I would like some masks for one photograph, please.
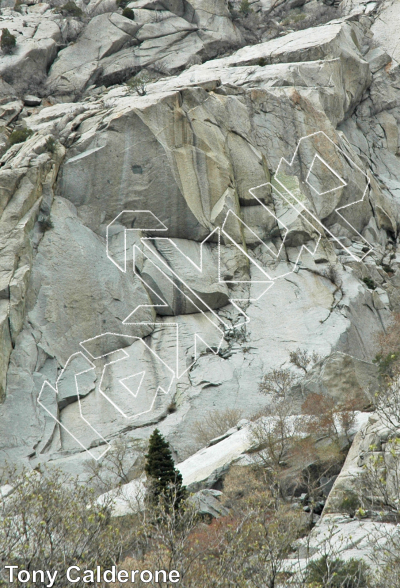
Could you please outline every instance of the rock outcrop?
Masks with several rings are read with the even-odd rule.
[[[212,1],[207,4],[192,1],[164,3],[138,2],[131,3],[134,10],[134,19],[123,16],[116,3],[102,0],[78,7],[69,15],[63,15],[63,8],[52,10],[50,5],[42,3],[19,8],[19,13],[3,7],[4,17],[0,28],[8,28],[17,38],[16,48],[10,56],[5,54],[0,57],[0,74],[4,80],[22,92],[34,87],[40,88],[42,93],[62,96],[70,100],[82,95],[83,91],[93,84],[110,85],[124,81],[144,68],[149,68],[158,75],[173,74],[192,64],[200,62],[243,45],[244,41],[239,30],[232,21],[225,0]]]

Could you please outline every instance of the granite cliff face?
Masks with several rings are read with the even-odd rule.
[[[15,52],[0,57],[0,420],[1,460],[36,465],[43,462],[83,476],[87,460],[100,457],[116,438],[147,439],[156,424],[169,440],[179,462],[197,451],[192,425],[212,409],[236,408],[248,419],[266,404],[258,386],[265,371],[289,366],[289,352],[299,348],[319,353],[324,359],[293,392],[294,413],[301,399],[315,390],[339,399],[356,386],[365,394],[374,374],[375,339],[400,306],[397,241],[400,219],[400,162],[399,158],[400,80],[398,44],[393,41],[400,22],[399,2],[343,2],[332,7],[313,0],[303,6],[307,28],[296,30],[296,9],[287,4],[281,23],[269,16],[272,4],[256,1],[248,18],[256,23],[251,33],[245,16],[222,0],[138,0],[130,4],[135,20],[125,18],[112,0],[92,1],[79,5],[84,15],[77,19],[54,10],[49,4],[19,5],[19,13],[3,4],[0,26],[18,36]],[[249,446],[240,438],[238,447],[197,481],[240,456]],[[11,131],[28,129],[27,141],[8,146]]]

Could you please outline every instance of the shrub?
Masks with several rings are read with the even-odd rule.
[[[394,377],[394,367],[398,368],[397,367],[397,361],[399,360],[400,354],[399,352],[395,352],[385,355],[377,354],[373,362],[377,364],[379,373],[381,376],[385,376]]]
[[[88,474],[88,480],[97,492],[102,493],[107,492],[113,488],[122,486],[127,483],[142,476],[144,472],[144,456],[146,448],[144,442],[139,440],[129,440],[125,438],[114,439],[111,447],[102,460],[90,460],[85,465],[85,469]]]
[[[175,400],[172,400],[169,405],[167,410],[168,412],[168,414],[172,414],[176,412],[177,410],[177,405]]]
[[[68,0],[60,9],[61,12],[67,14],[65,15],[76,17],[78,18],[82,16],[83,12],[72,0]]]
[[[53,137],[49,137],[47,138],[45,146],[46,146],[46,150],[51,153],[54,153],[56,149],[56,143]]]
[[[379,334],[377,338],[377,343],[379,346],[379,351],[374,361],[378,366],[380,375],[386,377],[393,378],[400,373],[399,363],[400,355],[400,313],[396,313],[392,318],[391,323],[384,333]]]
[[[362,588],[367,587],[367,569],[364,563],[355,559],[351,559],[345,562],[339,558],[331,558],[327,555],[323,555],[320,559],[310,562],[307,568],[307,580],[311,585],[315,585],[322,588]]]
[[[290,352],[290,363],[300,369],[306,374],[312,368],[314,364],[321,360],[321,356],[317,353],[315,351],[311,352],[297,348],[294,352]]]
[[[344,433],[350,443],[351,434],[354,429],[356,411],[362,407],[363,398],[356,394],[351,394],[344,400],[340,402],[336,401],[331,397],[316,393],[310,393],[302,406],[302,411],[305,416],[304,424],[305,430],[311,435],[326,436],[336,443]]]
[[[322,276],[329,280],[339,289],[341,288],[342,284],[339,273],[336,268],[332,265],[330,264],[327,269],[322,272],[321,273]]]
[[[72,565],[84,565],[89,568],[98,565],[106,566],[111,561],[117,561],[121,550],[121,541],[126,539],[125,533],[119,533],[119,527],[123,522],[110,518],[111,500],[104,500],[101,505],[93,500],[94,495],[89,487],[57,470],[44,473],[26,470],[18,477],[13,471],[7,478],[8,483],[15,489],[6,499],[0,496],[0,506],[2,515],[0,519],[0,541],[1,547],[0,560],[2,567],[10,563],[21,566],[28,562],[33,569],[59,569],[58,578],[61,586],[67,586],[65,575],[67,568]]]
[[[11,54],[13,51],[16,45],[16,37],[12,34],[10,32],[6,27],[2,31],[1,39],[0,43],[3,53],[7,54]]]
[[[266,65],[267,65],[267,60],[263,57],[262,57],[258,60],[257,64],[258,66],[263,67]]]
[[[390,265],[386,264],[382,264],[382,268],[386,273],[393,274],[393,270]]]
[[[23,129],[14,130],[10,135],[8,139],[9,146],[12,146],[16,144],[24,142],[32,135],[32,131],[30,129],[22,128]]]
[[[123,9],[122,16],[123,16],[131,20],[134,20],[134,11],[130,8],[127,7]]]
[[[264,375],[259,386],[259,391],[265,395],[272,394],[276,396],[284,398],[293,386],[298,383],[299,377],[289,369],[273,369]]]
[[[339,507],[341,512],[347,513],[351,517],[355,517],[356,511],[360,508],[361,504],[359,498],[355,492],[348,492],[343,498],[341,502]]]
[[[117,0],[117,6],[122,9],[125,9],[130,2],[132,0]]]
[[[377,342],[379,346],[380,352],[382,355],[386,355],[390,353],[400,349],[400,313],[395,313],[392,318],[391,323],[384,333],[379,334],[377,338]]]
[[[281,24],[285,26],[290,24],[294,24],[303,20],[307,17],[307,15],[303,13],[299,13],[301,14],[297,14],[289,16],[288,16],[283,20]]]
[[[273,402],[269,407],[264,410],[264,418],[261,418],[251,425],[250,433],[255,445],[262,448],[258,453],[261,462],[266,468],[275,472],[281,471],[287,464],[287,460],[297,439],[296,431],[294,429],[291,415],[290,404],[284,400]]]
[[[251,11],[252,13],[252,10],[250,6],[249,0],[242,0],[240,6],[239,11],[240,13],[245,15],[246,17]]]
[[[228,430],[236,425],[242,416],[242,411],[234,408],[228,408],[221,410],[214,410],[210,411],[200,420],[195,422],[193,426],[194,436],[196,441],[203,446],[207,445],[209,441],[224,434]]]
[[[44,233],[49,230],[53,228],[54,228],[53,222],[52,221],[50,217],[47,217],[39,221],[39,224],[40,228],[42,231]]]
[[[146,84],[150,81],[148,76],[145,71],[140,73],[133,77],[129,79],[126,83],[131,89],[136,91],[139,96],[144,96],[147,92],[146,88]]]
[[[303,13],[299,13],[301,14],[296,15],[292,18],[292,22],[296,23],[301,21],[307,18],[307,15]]]
[[[368,289],[375,290],[376,286],[375,282],[369,277],[366,277],[362,279],[362,280],[368,288]]]

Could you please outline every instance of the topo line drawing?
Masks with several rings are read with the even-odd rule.
[[[37,400],[39,404],[48,415],[85,450],[96,460],[101,459],[110,448],[110,444],[90,422],[82,407],[78,378],[84,374],[101,370],[98,386],[99,394],[125,419],[132,420],[152,410],[158,394],[168,394],[174,382],[183,377],[198,359],[200,343],[216,355],[220,350],[226,333],[249,322],[250,318],[240,306],[241,302],[251,303],[258,300],[268,292],[271,287],[278,287],[279,280],[299,270],[301,256],[306,252],[315,256],[323,238],[328,236],[355,261],[360,262],[373,251],[372,246],[349,222],[342,213],[365,200],[370,188],[370,180],[367,174],[340,148],[322,131],[300,138],[291,160],[281,158],[274,177],[274,184],[267,182],[249,189],[249,193],[263,210],[273,217],[280,231],[281,243],[277,251],[261,238],[232,210],[228,210],[222,224],[214,229],[200,244],[200,254],[198,264],[182,250],[172,238],[161,236],[146,236],[147,232],[164,232],[169,229],[151,210],[122,210],[106,227],[106,256],[123,274],[128,272],[128,254],[132,253],[132,271],[145,288],[159,303],[137,305],[122,321],[121,325],[140,326],[159,326],[175,329],[175,356],[168,363],[140,337],[106,332],[79,343],[83,350],[70,356],[54,386],[46,380],[43,384]],[[364,245],[364,255],[358,256],[345,245],[318,217],[314,210],[306,207],[293,190],[289,189],[285,180],[285,168],[292,169],[301,157],[300,151],[305,142],[315,138],[327,140],[333,150],[337,151],[347,164],[361,174],[365,183],[357,200],[335,208],[335,212]],[[168,386],[158,386],[148,408],[131,414],[107,391],[106,381],[116,365],[129,360],[130,355],[122,345],[105,354],[93,355],[90,350],[90,344],[111,336],[140,343],[148,354],[166,370],[170,378]],[[229,302],[244,319],[233,325],[205,302],[202,298],[167,262],[152,244],[166,243],[184,257],[200,276],[204,269],[203,251],[210,238],[216,239],[218,282],[233,285],[258,283],[266,286],[256,298],[229,298]],[[183,370],[179,365],[180,333],[180,321],[154,322],[135,322],[135,315],[142,307],[157,308],[168,307],[167,301],[144,280],[137,268],[138,257],[147,262],[198,311],[218,334],[220,340],[216,346],[209,343],[201,333],[194,332],[194,359]],[[274,210],[257,197],[256,191],[264,187],[288,209],[293,211],[310,228],[310,232],[315,235],[314,246],[302,244],[292,269],[274,276],[230,234],[228,225],[232,218],[250,232],[272,259],[278,260],[286,244],[290,229]],[[87,365],[84,369],[73,374],[81,420],[93,431],[104,450],[100,455],[96,455],[62,423],[60,418],[46,402],[46,391],[52,390],[58,400],[60,384],[66,372],[78,356]],[[313,157],[304,181],[318,196],[325,196],[347,187],[348,183],[339,174],[318,152]],[[250,267],[255,266],[262,276],[262,280],[224,280],[221,275],[221,239],[234,246],[246,257]],[[140,369],[117,380],[131,402],[137,401],[143,391],[147,371]],[[118,226],[124,214],[129,214],[133,226],[123,228],[123,262],[118,261],[110,246],[113,230]],[[330,171],[336,185],[321,192],[312,184],[313,170],[316,165],[324,166]],[[130,231],[138,237],[130,250],[127,236]]]

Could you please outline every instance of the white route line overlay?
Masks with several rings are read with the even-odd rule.
[[[302,210],[294,209],[301,214],[307,212],[320,227],[332,238],[356,261],[361,261],[374,250],[372,245],[344,218],[340,211],[360,203],[364,200],[370,187],[371,182],[367,174],[339,147],[322,131],[319,131],[303,137],[299,141],[291,161],[289,163],[283,156],[279,163],[275,176],[277,181],[288,194],[301,206]],[[323,135],[346,160],[349,164],[353,166],[363,175],[366,180],[366,186],[360,199],[351,203],[335,209],[335,211],[342,219],[357,235],[365,244],[369,249],[362,257],[358,257],[351,251],[320,221],[316,215],[306,208],[303,204],[284,184],[279,181],[279,173],[281,166],[285,163],[291,168],[293,164],[303,141],[318,135]],[[324,195],[335,191],[348,185],[341,177],[319,154],[315,154],[308,173],[306,179],[307,184],[319,195]],[[316,157],[344,184],[325,192],[319,193],[308,181]],[[251,188],[250,192],[257,188]]]
[[[96,366],[81,350],[70,356],[56,381],[55,387],[46,380],[43,384],[37,400],[41,407],[85,450],[95,459],[97,460],[104,456],[110,447],[110,443],[91,424],[84,415],[82,411],[81,398],[77,377],[83,374],[96,369]],[[57,418],[52,413],[41,400],[45,386],[49,386],[54,392],[57,398],[59,393],[58,386],[59,382],[72,359],[80,355],[91,366],[86,369],[74,374],[77,399],[79,406],[80,417],[107,447],[103,453],[97,457]],[[80,344],[87,354],[94,360],[122,352],[123,356],[115,360],[110,361],[104,365],[101,376],[99,386],[99,391],[114,407],[124,417],[128,419],[133,419],[152,410],[157,396],[161,392],[168,395],[175,377],[174,372],[169,367],[148,345],[142,338],[132,336],[124,335],[124,338],[128,338],[137,341],[141,341],[148,351],[160,361],[171,374],[171,378],[167,390],[158,385],[149,409],[131,416],[125,414],[102,389],[103,380],[107,367],[130,357],[123,347],[108,353],[94,357],[84,345],[106,335],[122,336],[120,333],[114,333],[108,332],[99,336],[84,340]],[[132,396],[136,397],[140,389],[145,376],[145,371],[118,380]],[[124,382],[138,374],[143,374],[135,395]]]
[[[281,188],[282,192],[268,182],[250,189],[249,193],[276,221],[279,227],[283,229],[282,243],[276,254],[233,210],[229,210],[221,227],[216,227],[200,244],[200,261],[198,265],[183,252],[170,237],[141,237],[140,242],[162,266],[166,267],[206,310],[200,307],[150,258],[148,253],[133,244],[133,271],[148,291],[150,289],[154,296],[160,300],[160,304],[138,305],[121,323],[125,325],[160,325],[160,323],[138,322],[130,322],[131,317],[141,308],[167,306],[167,302],[146,283],[136,270],[135,259],[136,250],[147,259],[220,332],[221,338],[217,348],[211,348],[198,332],[194,334],[195,359],[183,372],[179,373],[178,359],[179,339],[179,326],[178,322],[162,323],[162,326],[176,327],[176,367],[173,371],[155,351],[150,348],[142,338],[130,336],[120,333],[105,333],[81,342],[80,345],[93,360],[121,352],[125,355],[104,365],[99,385],[99,391],[124,418],[131,419],[151,411],[160,389],[164,394],[168,394],[175,378],[180,379],[198,359],[197,342],[200,341],[216,355],[219,351],[224,338],[224,332],[221,327],[231,330],[249,322],[250,319],[237,303],[242,301],[251,302],[258,300],[280,279],[297,271],[300,258],[304,250],[314,256],[321,241],[324,231],[332,238],[356,261],[361,262],[374,248],[343,216],[340,211],[363,201],[370,186],[370,179],[360,167],[321,130],[300,139],[290,163],[282,156],[274,178]],[[357,256],[342,243],[283,183],[279,181],[279,171],[284,164],[292,166],[298,153],[301,142],[317,135],[323,135],[341,154],[349,164],[354,166],[366,179],[366,186],[359,200],[335,209],[335,211],[369,248],[361,258]],[[158,387],[149,410],[129,416],[102,390],[102,386],[106,367],[130,357],[122,347],[106,354],[95,357],[83,345],[107,335],[113,335],[140,340],[147,348],[171,373],[172,377],[167,390]],[[257,298],[229,299],[230,303],[244,316],[244,321],[233,327],[227,323],[212,309],[202,299],[166,262],[146,241],[164,240],[177,249],[199,273],[203,273],[203,246],[215,232],[218,237],[218,283],[264,283],[268,286]],[[77,377],[96,368],[95,364],[80,351],[70,356],[56,381],[55,387],[46,380],[43,384],[37,400],[44,410],[86,451],[97,461],[103,457],[112,445],[95,429],[83,415]],[[232,215],[267,248],[270,254],[278,258],[284,246],[289,230],[280,218],[257,197],[254,191],[265,186],[269,187],[302,217],[305,222],[309,224],[318,236],[313,251],[305,245],[301,245],[299,254],[292,270],[274,278],[231,237],[225,228],[229,215]],[[95,433],[106,448],[99,456],[94,455],[58,418],[54,416],[41,400],[44,388],[48,385],[58,396],[58,383],[73,358],[80,355],[92,366],[74,375],[75,383],[81,418]],[[127,270],[127,231],[165,231],[169,228],[150,210],[124,210],[116,216],[106,229],[106,255],[124,274]],[[267,280],[221,280],[220,246],[221,234],[240,250],[258,269]],[[124,228],[124,264],[122,268],[113,258],[109,251],[110,228],[124,213],[137,214],[148,214],[158,224],[158,228]],[[318,195],[325,195],[348,185],[341,177],[317,152],[312,161],[305,181]],[[320,160],[338,179],[342,185],[320,193],[308,182],[315,159]],[[145,370],[117,380],[135,399],[140,392],[145,376]],[[126,382],[137,376],[141,376],[139,384],[134,394]],[[317,225],[321,227],[321,232],[310,222],[305,213],[309,215]],[[216,319],[217,324],[205,313],[209,312]],[[300,209],[296,207],[286,194],[298,204]]]

